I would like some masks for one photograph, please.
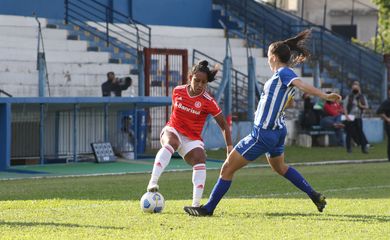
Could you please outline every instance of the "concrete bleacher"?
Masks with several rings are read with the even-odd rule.
[[[159,48],[172,48],[187,49],[188,51],[189,64],[192,65],[192,53],[193,49],[200,51],[220,61],[223,61],[225,54],[226,38],[225,40],[224,30],[220,29],[193,28],[185,27],[180,27],[162,26],[152,25],[152,47]],[[247,51],[245,46],[245,42],[241,39],[231,39],[229,41],[231,49],[233,63],[233,67],[247,75]],[[252,53],[256,58],[256,72],[257,78],[263,81],[272,74],[267,64],[267,59],[262,57],[263,53],[262,49],[258,48],[256,49],[252,49]]]
[[[224,29],[191,28],[187,27],[177,27],[152,25],[152,47],[157,48],[171,48],[188,49],[188,60],[190,67],[192,64],[192,57],[193,49],[200,51],[222,62],[225,56],[226,37],[225,39]],[[233,67],[242,73],[247,74],[247,54],[246,43],[243,39],[237,38],[230,38],[229,42],[230,44],[232,57]],[[252,48],[251,51],[256,61],[256,79],[263,83],[273,74],[268,65],[267,58],[263,56],[263,48]],[[305,77],[305,82],[313,82],[312,77],[306,78]],[[300,75],[301,71],[298,67],[294,70]]]
[[[68,30],[47,28],[48,19],[39,19],[41,23],[45,49],[46,53],[47,66],[51,96],[57,97],[92,96],[101,96],[101,85],[106,79],[106,73],[113,70],[117,76],[128,76],[134,66],[129,64],[115,64],[109,63],[110,53],[106,52],[87,51],[89,44],[87,41],[76,40],[67,40]],[[16,97],[33,97],[38,96],[38,72],[36,68],[37,52],[38,25],[34,17],[26,17],[6,15],[0,15],[0,85],[2,89]],[[136,77],[132,75],[134,85],[122,94],[125,96],[136,95],[137,84]],[[46,89],[46,97],[49,93]]]
[[[187,49],[189,66],[193,65],[192,60],[193,49],[200,51],[221,62],[222,62],[225,56],[225,48],[226,40],[224,30],[220,29],[192,28],[184,27],[160,26],[155,25],[151,26],[152,32],[152,48],[172,48]],[[236,38],[231,38],[230,42],[232,57],[233,67],[244,74],[247,74],[247,54],[246,43],[244,40]],[[263,49],[259,48],[253,48],[251,51],[256,60],[256,79],[263,83],[272,76],[273,72],[269,69],[267,58],[263,56]],[[159,145],[159,130],[157,131],[152,131],[152,141],[155,145]],[[313,77],[302,77],[303,81],[313,85]],[[293,140],[296,136],[296,133],[290,130],[288,138]],[[206,144],[209,147],[223,147],[225,142],[221,141],[217,145],[213,146]],[[297,128],[297,121],[291,121],[293,130]],[[166,119],[162,117],[161,119],[153,119],[156,121],[163,121]],[[299,75],[302,71],[296,67],[296,71]],[[164,109],[161,109],[160,116],[163,116]]]

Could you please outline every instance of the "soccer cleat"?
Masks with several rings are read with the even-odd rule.
[[[315,205],[316,205],[319,212],[323,212],[323,210],[325,207],[327,203],[325,199],[327,198],[322,194],[314,191],[312,196],[311,199]]]
[[[147,190],[149,192],[158,192],[159,188],[160,187],[156,184],[152,185],[148,185]]]
[[[199,217],[206,216],[212,216],[213,214],[213,212],[208,212],[203,206],[198,207],[194,207],[186,206],[184,207],[184,211],[190,215],[191,216]]]

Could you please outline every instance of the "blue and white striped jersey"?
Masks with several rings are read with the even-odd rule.
[[[264,85],[263,91],[255,114],[254,125],[266,129],[285,128],[284,115],[284,110],[287,105],[289,101],[291,101],[295,94],[295,90],[293,85],[290,83],[298,77],[291,68],[285,67],[280,67],[274,74]]]

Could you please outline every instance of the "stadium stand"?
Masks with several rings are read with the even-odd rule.
[[[380,88],[383,78],[383,57],[369,49],[344,39],[329,30],[288,13],[265,3],[253,1],[225,0],[213,0],[213,9],[232,28],[231,34],[238,37],[245,38],[247,33],[249,37],[251,46],[253,45],[266,48],[271,42],[286,38],[297,33],[303,29],[312,28],[312,54],[317,57],[320,65],[322,85],[327,87],[340,89],[342,95],[347,94],[350,85],[354,80],[359,80],[368,95],[372,105],[377,106],[380,102],[382,93]],[[303,66],[303,72],[309,75],[314,74],[315,61]]]
[[[46,51],[47,66],[49,75],[48,76],[50,82],[51,96],[61,96],[65,97],[80,96],[101,96],[101,85],[106,79],[106,72],[113,71],[119,76],[124,75],[128,75],[134,66],[130,64],[117,64],[109,63],[110,55],[108,52],[102,52],[88,51],[89,42],[84,40],[75,41],[66,39],[69,35],[69,31],[61,29],[46,28],[48,19],[41,19],[43,28],[44,44]],[[1,15],[0,20],[0,82],[2,88],[16,97],[29,97],[38,95],[38,72],[36,68],[37,40],[37,24],[34,18],[30,17],[13,16]],[[134,87],[127,90],[123,95],[134,95]]]

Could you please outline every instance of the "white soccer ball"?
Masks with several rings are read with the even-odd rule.
[[[165,204],[164,199],[164,198],[161,193],[157,192],[146,192],[142,197],[140,201],[140,206],[143,212],[150,213],[158,213],[162,212],[163,209]]]

